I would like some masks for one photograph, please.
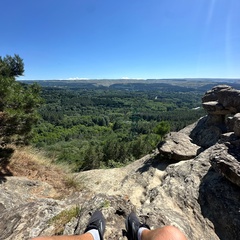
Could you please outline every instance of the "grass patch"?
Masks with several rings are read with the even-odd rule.
[[[101,207],[102,208],[109,208],[111,205],[109,201],[108,200],[104,200],[104,202],[102,202]]]
[[[83,181],[82,181],[78,179],[72,175],[68,175],[64,180],[64,183],[67,188],[73,189],[77,191],[81,191],[84,187],[83,185]]]
[[[55,231],[55,235],[59,235],[63,234],[64,229],[66,224],[70,222],[72,219],[73,218],[77,218],[79,216],[81,209],[77,206],[71,208],[70,209],[64,210],[57,215],[52,218],[49,222],[50,225],[54,225]]]

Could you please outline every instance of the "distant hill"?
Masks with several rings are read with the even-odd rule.
[[[31,84],[35,82],[44,87],[64,88],[69,89],[103,89],[108,89],[108,88],[117,90],[138,91],[156,90],[165,91],[179,91],[183,92],[188,91],[199,91],[204,92],[216,85],[222,84],[226,84],[231,86],[237,89],[240,89],[240,79],[223,79],[193,78],[191,79],[148,79],[144,80],[128,79],[108,79],[76,80],[25,80],[20,82]]]

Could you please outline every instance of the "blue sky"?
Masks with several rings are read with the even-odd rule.
[[[0,45],[0,56],[18,54],[24,59],[25,67],[25,76],[19,79],[37,79],[110,78],[195,78],[200,77],[219,78],[240,78],[240,0],[234,0],[96,0],[1,0],[0,9],[0,26],[1,30]]]

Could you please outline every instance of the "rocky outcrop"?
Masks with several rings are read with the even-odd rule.
[[[209,124],[209,116],[204,116],[206,117],[201,118],[195,125],[193,129],[191,131],[189,135],[189,136],[192,140],[192,142],[199,146],[200,146],[204,149],[206,149],[212,146],[217,143],[223,133],[224,133],[222,129],[218,126]]]
[[[240,112],[240,91],[233,88],[227,85],[219,85],[206,92],[202,99],[203,105],[204,107],[205,105],[207,110],[208,103],[213,103],[211,104],[213,108],[209,109],[209,113],[220,115],[226,115],[226,113],[233,114]]]
[[[237,145],[235,141],[235,146],[233,145],[234,143],[228,143],[228,147],[224,144],[219,144],[215,145],[213,151],[210,156],[210,161],[213,168],[218,172],[225,177],[230,181],[240,187],[240,160],[239,162],[240,156],[240,142],[238,139],[237,143]]]
[[[201,147],[193,143],[192,144],[191,138],[187,135],[183,133],[177,132],[172,132],[170,133],[169,133],[164,141],[160,143],[158,147],[159,151],[163,157],[174,161],[178,161],[185,160],[193,158],[198,155],[199,150],[200,152]]]
[[[215,109],[219,112],[212,114],[215,110],[209,110],[208,115],[177,133],[171,133],[153,154],[147,156],[124,167],[116,169],[102,169],[83,172],[74,175],[74,179],[82,184],[82,190],[60,200],[54,199],[55,193],[51,185],[23,178],[7,177],[0,184],[0,240],[7,240],[29,239],[36,236],[60,234],[78,234],[83,232],[90,217],[90,213],[97,209],[101,209],[107,221],[105,239],[127,239],[124,233],[124,219],[132,210],[136,211],[140,218],[152,228],[160,227],[166,225],[174,225],[183,231],[189,239],[200,240],[210,239],[217,240],[240,239],[240,218],[239,214],[240,204],[240,190],[239,179],[240,139],[237,133],[238,119],[238,108],[234,105],[233,110],[227,103],[234,101],[229,99],[225,102],[216,96],[225,94],[224,91],[230,92],[234,96],[238,95],[234,90],[225,86],[220,86],[207,93],[206,102],[216,101],[224,107],[221,111],[218,105]],[[227,119],[222,110],[232,111],[233,115],[231,119]],[[214,119],[214,115],[218,116],[220,112],[225,120]],[[213,107],[213,102],[207,105]],[[233,129],[230,133],[228,129]]]
[[[217,126],[225,132],[233,130],[238,136],[240,136],[239,127],[240,129],[239,119],[240,115],[236,113],[240,113],[240,91],[232,88],[232,87],[225,85],[220,85],[215,87],[204,95],[202,99],[202,104],[208,113],[208,124]],[[233,122],[228,120],[227,117],[233,118],[231,117],[235,115]]]
[[[132,210],[136,211],[142,220],[154,228],[170,224],[178,227],[191,239],[239,239],[240,235],[239,228],[240,220],[239,216],[240,198],[240,192],[239,188],[211,169],[210,157],[214,150],[213,146],[192,159],[175,163],[160,159],[158,153],[147,156],[125,167],[119,169],[93,170],[77,174],[76,178],[81,179],[85,191],[77,192],[65,199],[56,200],[37,197],[33,200],[26,198],[15,204],[8,204],[9,198],[5,198],[2,204],[0,227],[2,233],[0,239],[28,239],[35,236],[44,235],[65,234],[69,235],[82,233],[90,216],[89,213],[101,208],[107,221],[105,239],[127,239],[124,235],[124,219]],[[68,211],[77,207],[81,210],[59,226],[58,219],[62,216],[68,215]],[[1,184],[1,193],[11,194],[8,190],[8,180]],[[22,195],[19,188],[18,195]]]
[[[235,134],[236,136],[240,137],[240,113],[235,114],[233,117],[229,117],[228,120],[228,127],[230,131],[232,130]]]

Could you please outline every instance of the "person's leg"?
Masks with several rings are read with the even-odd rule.
[[[85,233],[81,235],[63,236],[56,236],[42,237],[38,237],[31,239],[34,240],[103,240],[103,236],[105,231],[105,219],[101,212],[99,211],[95,211],[92,215],[84,232]]]
[[[131,213],[127,218],[125,224],[126,222],[126,228],[127,232],[128,240],[187,240],[183,233],[178,229],[175,227],[171,226],[167,226],[153,230],[150,230],[149,226],[145,224],[141,224],[135,213]]]
[[[91,236],[93,235],[89,233],[85,233],[81,235],[64,236],[59,236],[43,237],[38,237],[31,239],[34,240],[94,240],[93,236]]]
[[[143,230],[141,236],[141,240],[187,240],[187,239],[181,231],[177,228],[173,226],[165,226],[165,227],[154,229],[156,230],[151,230],[147,229]]]

